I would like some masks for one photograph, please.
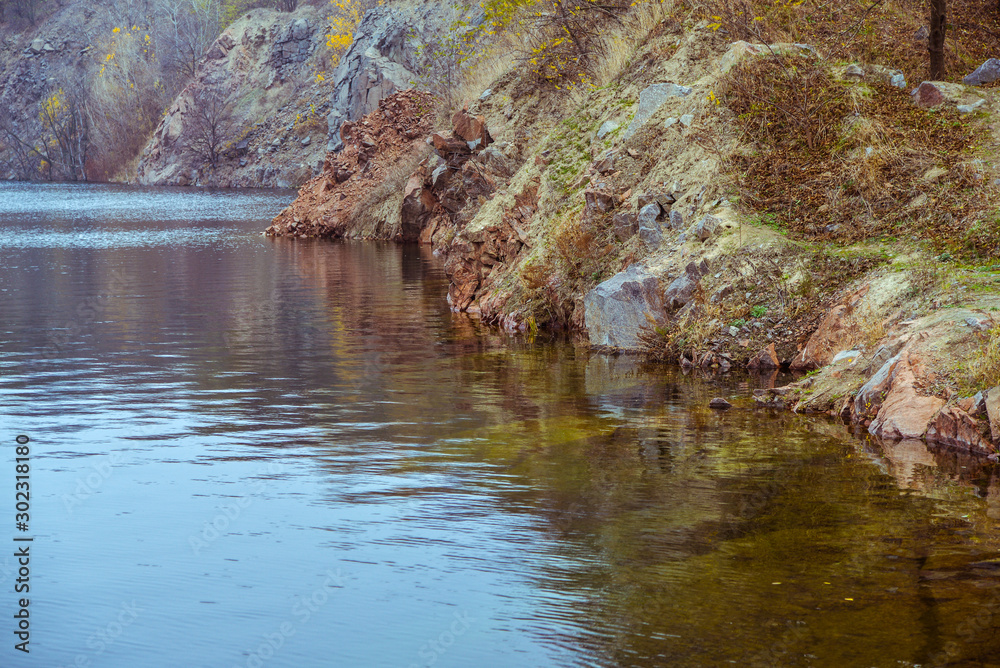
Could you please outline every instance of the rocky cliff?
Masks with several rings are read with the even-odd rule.
[[[360,123],[344,123],[323,171],[266,232],[276,235],[380,238],[426,242],[447,260],[450,305],[512,332],[567,328],[586,333],[592,346],[644,352],[691,367],[724,370],[744,365],[772,376],[780,369],[824,370],[803,385],[759,396],[760,402],[837,413],[885,438],[922,437],[986,453],[997,447],[986,399],[958,399],[1000,377],[1000,353],[986,366],[976,361],[1000,342],[1000,329],[987,314],[1000,306],[989,261],[960,270],[948,263],[954,253],[982,258],[995,238],[985,231],[997,206],[1000,101],[994,88],[935,81],[907,88],[905,72],[875,63],[837,64],[811,44],[740,41],[678,9],[665,8],[654,22],[624,22],[626,56],[602,69],[599,80],[586,87],[546,86],[514,63],[430,131],[427,119],[394,126],[401,98],[372,110]],[[801,112],[805,122],[792,126],[775,101],[796,77],[809,84],[823,104]],[[854,398],[877,375],[876,387],[877,402]]]

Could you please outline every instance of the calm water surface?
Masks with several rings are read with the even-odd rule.
[[[262,238],[258,233],[290,198],[289,192],[241,192],[2,184],[0,196],[0,491],[0,621],[0,666],[359,666],[1000,666],[1000,475],[994,466],[928,452],[920,442],[883,447],[849,438],[843,428],[825,421],[741,410],[718,414],[705,408],[710,397],[745,395],[753,385],[745,379],[708,380],[593,354],[571,343],[501,337],[448,310],[441,266],[425,249],[390,245],[316,243]],[[32,535],[30,584],[31,654],[14,651],[14,536]],[[31,437],[31,521],[27,535],[14,530],[14,438]]]

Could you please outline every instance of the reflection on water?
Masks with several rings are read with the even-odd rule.
[[[67,186],[81,206],[70,206],[59,188],[3,184],[0,200],[0,443],[26,432],[33,440],[32,660],[47,666],[71,665],[80,657],[96,666],[350,666],[779,665],[830,666],[997,665],[1000,646],[993,621],[1000,608],[1000,483],[996,466],[926,450],[921,442],[882,446],[851,440],[839,425],[780,413],[707,409],[711,396],[746,393],[757,380],[700,378],[591,353],[566,341],[530,341],[499,336],[446,309],[444,275],[427,249],[373,244],[329,244],[261,238],[258,232],[288,197],[282,193],[206,193]],[[0,597],[0,618],[13,619],[13,592]],[[5,640],[2,666],[18,660]],[[12,582],[0,558],[4,590]]]

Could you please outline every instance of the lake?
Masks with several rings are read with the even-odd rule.
[[[832,420],[741,408],[712,412],[709,398],[747,396],[759,380],[742,376],[682,375],[678,369],[593,353],[578,339],[506,336],[448,309],[442,263],[427,247],[264,238],[259,234],[294,193],[0,183],[0,445],[0,523],[0,666],[259,666],[1000,666],[1000,467],[927,448],[919,442],[882,445],[854,437]],[[15,523],[16,437],[29,438],[30,517],[22,530]],[[17,650],[19,600],[29,597],[30,655]],[[15,550],[30,544],[30,593],[15,593],[20,570]]]

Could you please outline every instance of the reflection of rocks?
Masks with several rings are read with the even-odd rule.
[[[936,468],[937,464],[935,458],[923,441],[914,439],[908,439],[897,441],[887,441],[883,443],[882,448],[890,473],[896,480],[898,485],[905,489],[913,489],[926,491],[928,479],[932,480],[933,476],[926,475],[928,470]]]

